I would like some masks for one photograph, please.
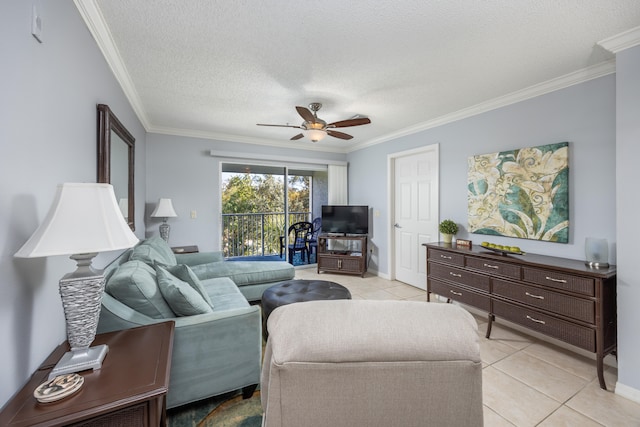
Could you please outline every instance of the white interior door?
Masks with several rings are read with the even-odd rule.
[[[394,182],[394,229],[395,279],[422,289],[426,289],[426,251],[422,244],[438,240],[438,178],[439,174],[438,153],[438,145],[427,147],[420,151],[397,156],[393,158]]]

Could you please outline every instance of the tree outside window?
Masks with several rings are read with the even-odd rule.
[[[222,196],[223,230],[223,249],[226,256],[270,255],[279,254],[280,244],[280,236],[284,234],[284,175],[241,173],[223,173]],[[311,176],[290,175],[288,179],[289,223],[305,220],[309,220]]]

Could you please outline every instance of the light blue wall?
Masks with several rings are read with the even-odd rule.
[[[617,141],[616,145],[617,167],[617,217],[618,265],[618,328],[619,346],[618,350],[619,372],[618,383],[635,389],[634,400],[640,401],[640,341],[637,330],[640,320],[640,271],[638,255],[639,251],[640,231],[638,220],[640,209],[640,191],[638,185],[638,161],[640,154],[640,46],[620,52],[616,56],[616,86],[617,90],[616,121]]]
[[[197,244],[201,250],[220,250],[220,188],[220,159],[210,155],[211,149],[220,154],[239,153],[266,158],[280,156],[290,162],[304,162],[310,159],[316,160],[320,159],[344,161],[346,156],[342,154],[270,147],[259,145],[156,134],[147,134],[147,161],[147,235],[158,235],[159,219],[148,218],[160,197],[171,198],[178,217],[169,220],[171,228],[170,244],[174,246]],[[191,219],[190,212],[196,210],[197,218]]]
[[[616,218],[615,199],[615,75],[610,75],[472,117],[357,151],[349,153],[349,202],[355,204],[367,204],[381,213],[373,219],[372,242],[377,249],[377,256],[372,257],[372,268],[383,274],[389,274],[387,230],[391,220],[387,205],[387,154],[439,143],[440,153],[440,218],[451,218],[463,227],[456,237],[470,239],[477,242],[487,239],[480,235],[467,233],[467,202],[466,185],[468,156],[565,141],[570,142],[570,240],[568,244],[561,244],[518,239],[492,237],[492,241],[502,244],[509,242],[521,247],[524,251],[584,260],[584,239],[589,236],[608,238],[612,248],[611,259],[615,263]]]
[[[14,259],[13,255],[31,235],[44,218],[53,199],[57,184],[65,182],[96,182],[96,103],[107,103],[136,139],[136,187],[138,236],[143,235],[142,216],[145,194],[145,132],[133,112],[73,3],[68,0],[27,1],[21,0],[3,0],[0,4],[0,317],[0,342],[4,343],[0,356],[0,408],[18,390],[50,352],[66,338],[65,325],[58,288],[58,280],[65,274],[75,269],[75,263],[65,257],[54,257],[43,259]],[[32,3],[38,4],[43,24],[43,44],[38,43],[30,34]],[[114,257],[114,253],[100,255],[96,261],[100,267]]]

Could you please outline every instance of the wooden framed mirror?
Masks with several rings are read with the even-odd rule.
[[[135,231],[135,200],[134,171],[135,139],[113,113],[107,105],[98,103],[97,108],[98,125],[97,134],[97,183],[109,183],[113,185],[117,201],[124,216],[131,229]]]

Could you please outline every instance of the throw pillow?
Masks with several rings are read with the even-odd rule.
[[[182,264],[177,264],[174,266],[165,266],[166,270],[175,276],[179,279],[187,283],[202,296],[205,301],[213,308],[214,306],[206,290],[202,284],[200,280],[188,265]]]
[[[105,286],[106,292],[124,304],[138,312],[154,319],[171,318],[176,316],[163,297],[158,287],[156,280],[156,273],[154,269],[143,262],[138,260],[133,260],[125,263],[118,267],[115,271],[109,278]]]
[[[130,256],[130,260],[139,260],[145,262],[152,267],[155,261],[168,266],[176,265],[176,259],[173,252],[167,243],[161,237],[156,236],[147,239],[138,245],[134,247]]]
[[[160,291],[171,308],[178,316],[188,316],[207,313],[211,313],[213,311],[211,307],[198,292],[187,283],[177,278],[160,265],[156,264],[155,268]]]

